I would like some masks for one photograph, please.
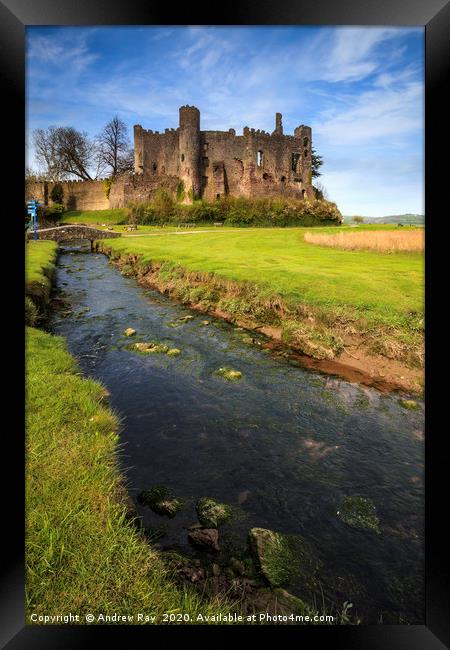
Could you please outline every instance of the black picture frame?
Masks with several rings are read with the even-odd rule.
[[[24,254],[22,219],[13,218],[23,212],[24,181],[25,123],[25,28],[29,25],[115,25],[170,24],[247,25],[377,25],[424,26],[426,47],[426,136],[425,141],[426,179],[425,210],[427,218],[426,309],[427,328],[426,391],[426,624],[422,626],[270,627],[276,641],[315,644],[320,640],[332,648],[436,650],[450,646],[448,543],[440,524],[447,511],[439,495],[445,494],[446,480],[441,446],[445,443],[445,427],[438,422],[439,410],[445,406],[445,398],[440,396],[438,379],[431,373],[431,359],[440,358],[439,340],[445,341],[444,324],[431,309],[434,283],[443,271],[436,260],[445,258],[443,244],[433,233],[433,215],[437,222],[446,216],[438,212],[438,200],[447,187],[445,166],[438,162],[445,126],[444,86],[448,64],[449,5],[443,0],[340,0],[291,1],[242,0],[235,5],[224,3],[208,9],[192,3],[179,7],[143,0],[32,0],[1,0],[0,5],[0,58],[3,95],[3,139],[8,155],[3,156],[1,207],[13,256],[4,280],[9,286],[8,311],[18,315],[18,323],[8,335],[8,347],[16,351],[13,364],[7,367],[9,395],[14,395],[17,407],[4,434],[4,462],[14,473],[3,498],[3,555],[5,567],[1,586],[1,646],[14,650],[30,648],[79,648],[105,642],[105,634],[113,632],[115,641],[133,648],[133,639],[151,639],[162,633],[166,643],[199,634],[207,642],[218,636],[229,641],[237,635],[250,636],[252,642],[269,631],[269,627],[213,626],[206,627],[188,626],[159,628],[143,627],[33,626],[24,624],[24,459],[23,372],[24,368],[23,313]]]

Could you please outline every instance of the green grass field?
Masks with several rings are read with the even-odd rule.
[[[369,353],[405,362],[408,366],[418,368],[423,364],[424,260],[422,253],[386,253],[342,250],[309,243],[303,239],[308,228],[246,228],[197,233],[126,236],[112,240],[102,240],[101,248],[124,260],[129,256],[138,256],[138,265],[144,270],[156,262],[164,262],[165,266],[154,279],[161,289],[186,303],[203,303],[208,310],[217,308],[238,319],[246,316],[260,325],[280,326],[284,341],[294,344],[307,354],[321,358],[333,358],[352,345],[362,346]],[[362,225],[357,230],[391,229],[396,227]],[[313,232],[337,232],[335,227],[315,228]],[[230,281],[234,288],[220,286],[220,281]],[[353,227],[341,227],[339,231],[353,231]],[[202,275],[197,278],[188,276],[192,272]],[[202,294],[199,283],[206,289]]]
[[[153,260],[168,260],[194,271],[206,271],[235,281],[248,281],[290,300],[320,307],[351,307],[371,316],[374,320],[384,323],[402,323],[412,313],[423,314],[423,255],[411,253],[387,254],[358,251],[346,251],[318,246],[304,242],[304,234],[307,229],[290,228],[286,229],[241,229],[233,231],[178,235],[163,235],[156,237],[125,237],[107,242],[115,252],[141,254],[143,263]],[[336,230],[315,228],[315,232]]]
[[[68,211],[63,214],[62,223],[73,223],[100,224],[104,223],[108,225],[115,224],[125,223],[127,215],[127,209],[108,209],[106,210],[95,210],[73,211]]]

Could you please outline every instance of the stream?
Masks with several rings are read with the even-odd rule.
[[[153,290],[142,289],[133,278],[124,278],[103,254],[91,253],[82,245],[63,245],[58,260],[56,288],[70,304],[71,314],[52,313],[50,331],[65,337],[85,374],[102,382],[111,394],[110,405],[121,416],[120,461],[130,495],[136,503],[137,493],[154,485],[167,485],[173,495],[185,500],[185,507],[171,520],[135,503],[146,527],[165,527],[167,533],[157,542],[161,549],[174,549],[197,558],[203,555],[189,544],[185,527],[196,522],[195,503],[203,495],[234,506],[238,515],[220,530],[221,545],[232,550],[245,548],[248,530],[254,526],[302,536],[311,544],[322,564],[321,583],[324,599],[340,606],[348,600],[364,623],[376,623],[392,614],[411,624],[424,624],[424,408],[420,401],[416,410],[404,409],[397,394],[387,394],[292,365],[287,360],[243,341],[248,332],[222,321],[185,308]],[[351,494],[372,499],[380,522],[380,534],[351,527],[336,516],[343,498]],[[158,341],[182,350],[178,358],[160,354],[139,355],[124,347],[135,341]],[[231,383],[213,373],[225,365],[242,372],[242,380]],[[287,588],[292,594],[303,595],[295,580]],[[133,338],[122,336],[128,326],[137,330]]]

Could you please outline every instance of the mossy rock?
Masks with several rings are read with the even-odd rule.
[[[380,533],[379,524],[379,520],[377,516],[375,506],[371,500],[358,496],[345,496],[340,507],[337,514],[342,521],[352,527],[357,528],[371,530],[379,534]]]
[[[201,323],[201,325],[206,326],[210,324],[210,321],[208,320],[202,320]]]
[[[301,536],[281,534],[268,529],[254,528],[249,531],[249,544],[257,566],[263,576],[272,587],[280,587],[288,583],[294,578],[301,578],[305,589],[313,590],[317,585],[316,575],[319,568],[319,563],[308,544]]]
[[[186,322],[190,321],[194,319],[194,316],[190,315],[185,315],[187,316],[181,317],[177,320],[180,322]]]
[[[214,373],[217,375],[224,377],[226,380],[231,381],[237,381],[241,379],[243,374],[239,371],[226,367],[221,367]]]
[[[170,497],[156,503],[150,508],[158,514],[167,516],[172,519],[183,507],[183,501],[176,498]]]
[[[162,344],[151,342],[149,343],[139,342],[132,345],[130,349],[136,351],[141,354],[148,354],[169,353],[169,346]]]
[[[138,496],[138,501],[143,505],[150,507],[155,513],[173,518],[184,505],[182,500],[174,497],[170,496],[168,488],[165,486],[155,486],[147,490],[142,491]]]
[[[409,400],[403,399],[404,400],[400,400],[400,405],[404,408],[408,410],[414,410],[418,408],[417,402],[413,400]]]
[[[212,499],[207,497],[204,497],[199,499],[196,505],[196,510],[199,521],[204,526],[208,528],[216,528],[229,520],[232,515],[232,510],[231,506],[217,502]]]
[[[133,336],[136,332],[137,331],[130,327],[125,330],[124,329],[123,335],[129,337],[129,336]]]
[[[167,351],[167,355],[171,357],[175,357],[180,355],[181,354],[181,350],[176,348],[172,348]]]
[[[244,344],[248,345],[252,345],[253,343],[254,342],[252,337],[248,336],[245,336],[241,339]]]

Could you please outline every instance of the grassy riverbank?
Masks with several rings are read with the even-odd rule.
[[[142,280],[184,302],[208,311],[225,314],[237,321],[246,320],[314,357],[358,362],[375,372],[386,374],[393,368],[397,377],[403,379],[408,369],[413,373],[411,384],[419,390],[423,355],[423,255],[419,253],[388,253],[342,250],[309,243],[304,239],[306,228],[257,228],[191,234],[129,237],[100,242],[99,247],[128,267],[134,263],[134,269],[124,269],[129,273],[137,273]],[[314,232],[337,232],[334,228],[314,228]],[[339,232],[354,229],[341,227]]]
[[[27,432],[26,503],[27,623],[32,615],[56,615],[70,612],[79,614],[84,624],[84,614],[118,613],[130,615],[141,613],[157,615],[160,623],[163,612],[210,615],[228,611],[223,602],[202,600],[193,588],[180,589],[175,586],[158,553],[147,544],[132,523],[126,519],[126,496],[116,459],[119,419],[104,405],[105,391],[98,383],[81,377],[75,361],[67,351],[64,340],[33,328],[27,328]]]
[[[57,243],[50,241],[32,241],[27,242],[25,256],[25,308],[26,324],[31,325],[37,324],[46,314],[50,297],[52,282],[55,271],[55,265],[57,254]]]

